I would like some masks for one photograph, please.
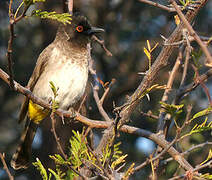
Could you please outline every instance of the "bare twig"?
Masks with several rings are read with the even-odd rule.
[[[15,37],[14,30],[14,25],[18,22],[25,17],[26,12],[30,6],[30,5],[25,6],[23,11],[21,15],[20,16],[16,18],[17,17],[14,17],[12,6],[13,2],[13,0],[10,0],[9,7],[9,20],[10,18],[9,23],[10,23],[9,28],[9,34],[10,34],[8,42],[7,52],[6,56],[7,54],[8,66],[8,70],[10,83],[10,87],[13,89],[14,88],[14,84],[13,79],[14,81],[13,68],[12,51],[13,41]]]
[[[167,103],[170,92],[172,88],[173,83],[176,76],[176,74],[181,63],[182,59],[182,50],[180,47],[179,51],[178,56],[176,60],[175,64],[171,72],[167,83],[167,87],[164,93],[161,101]],[[162,108],[161,108],[159,116],[158,127],[157,132],[163,131],[164,126],[165,122],[164,123],[165,116],[166,114],[164,109]]]
[[[103,102],[101,101],[100,100],[98,93],[99,87],[97,83],[96,82],[94,86],[92,86],[93,88],[93,95],[97,105],[99,111],[103,117],[106,121],[112,121],[111,119],[105,111],[102,105]],[[96,72],[93,68],[92,65],[93,67],[93,61],[94,60],[90,59],[89,64],[89,70],[92,75],[93,76],[95,81],[98,82],[98,81],[96,77],[97,77]]]
[[[207,145],[212,145],[212,142],[207,142],[209,141],[202,143],[201,144],[193,145],[192,147],[185,151],[180,154],[182,156],[186,155],[192,151],[196,149],[201,148]],[[162,160],[162,164],[166,164],[174,159],[171,157],[167,159],[163,161]]]
[[[97,85],[96,84],[93,88],[93,95],[97,105],[98,109],[100,113],[106,121],[112,121],[108,115],[105,111],[101,103],[100,104],[100,100],[98,94],[98,89],[99,89]]]
[[[156,115],[152,114],[152,112],[149,112],[145,113],[140,111],[140,114],[147,117],[154,119],[158,119],[159,117]]]
[[[64,152],[62,146],[61,146],[59,137],[57,135],[55,127],[56,120],[55,119],[54,112],[52,112],[50,116],[51,120],[52,128],[51,130],[54,136],[55,140],[57,144],[58,149],[61,153],[63,155],[64,159],[67,159],[68,158],[66,154]]]
[[[190,92],[196,89],[196,86],[197,88],[200,84],[200,82],[204,82],[208,80],[212,75],[212,69],[209,70],[205,73],[203,75],[199,76],[199,80],[197,81],[195,81],[185,87],[180,88],[178,92],[175,100],[175,104],[179,104],[180,100],[186,95]]]
[[[186,172],[186,174],[181,175],[173,177],[174,178],[167,179],[170,180],[179,180],[180,179],[188,176],[188,173],[191,174],[191,177],[193,179],[192,177],[194,177],[198,175],[199,174],[195,173],[202,169],[207,167],[211,167],[212,163],[212,160],[209,161],[203,165],[199,165],[195,167],[192,171]],[[203,180],[205,180],[205,178],[202,178],[198,176],[198,179]]]
[[[13,70],[12,65],[13,67],[12,54],[12,48],[14,37],[14,22],[12,8],[13,0],[10,0],[9,9],[9,16],[10,20],[9,23],[10,21],[9,30],[10,35],[9,37],[7,51],[8,67],[8,71],[10,79],[10,86],[13,90],[14,87],[14,85],[13,78],[14,80],[13,74]]]
[[[10,180],[14,180],[14,178],[11,174],[5,161],[5,154],[3,153],[4,154],[0,153],[0,157],[3,165],[3,167],[5,170]]]
[[[143,3],[145,3],[159,8],[165,10],[169,12],[176,12],[176,10],[175,9],[171,7],[171,8],[160,4],[158,3],[147,0],[137,0]]]
[[[103,104],[105,98],[108,94],[110,89],[111,89],[112,85],[117,81],[114,79],[112,79],[109,85],[106,89],[100,100],[100,104]]]
[[[184,30],[183,33],[183,35],[186,40],[186,45],[187,43],[186,50],[186,54],[184,66],[183,70],[183,74],[181,80],[180,87],[182,87],[184,85],[186,78],[188,66],[189,61],[190,57],[190,55],[192,48],[190,44],[189,38],[188,35],[187,30]]]
[[[200,84],[204,90],[209,102],[211,107],[212,107],[212,100],[210,94],[210,93],[207,87],[204,83],[205,82],[201,81],[201,79],[199,75],[199,73],[197,69],[193,64],[192,66],[195,72],[196,76],[195,81],[199,82]]]
[[[94,35],[92,36],[93,40],[97,41],[105,51],[107,55],[108,56],[112,56],[112,53],[107,49],[105,45],[104,40],[100,40],[97,36]]]

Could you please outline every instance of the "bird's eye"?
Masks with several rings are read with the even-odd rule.
[[[82,32],[83,30],[83,26],[79,25],[81,26],[77,26],[76,28],[77,32]]]

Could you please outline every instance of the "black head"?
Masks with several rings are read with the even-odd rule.
[[[104,30],[100,28],[92,27],[91,25],[85,16],[78,14],[74,14],[72,17],[71,24],[69,24],[65,25],[63,31],[63,35],[65,35],[69,41],[82,45],[89,43],[90,40],[92,35],[97,33],[104,32]]]

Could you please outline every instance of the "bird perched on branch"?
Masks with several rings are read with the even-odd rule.
[[[90,57],[90,44],[91,36],[96,33],[103,32],[103,29],[92,27],[86,18],[79,14],[74,14],[72,17],[71,24],[63,25],[59,26],[55,40],[47,47],[43,50],[38,59],[35,68],[27,86],[33,93],[36,96],[48,102],[54,97],[49,83],[52,82],[58,89],[56,99],[61,109],[66,110],[73,108],[79,102],[83,95],[86,87],[88,76],[88,61]],[[22,105],[19,118],[19,122],[22,122],[27,117],[26,126],[21,136],[21,142],[11,160],[11,166],[15,169],[27,168],[29,165],[31,154],[31,146],[38,126],[41,121],[49,115],[49,111],[38,105],[32,102],[29,98],[26,97]]]

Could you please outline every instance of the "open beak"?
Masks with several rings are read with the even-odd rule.
[[[96,33],[106,32],[105,31],[105,30],[101,28],[93,27],[92,26],[90,30],[88,30],[88,34],[91,35],[95,34]]]

